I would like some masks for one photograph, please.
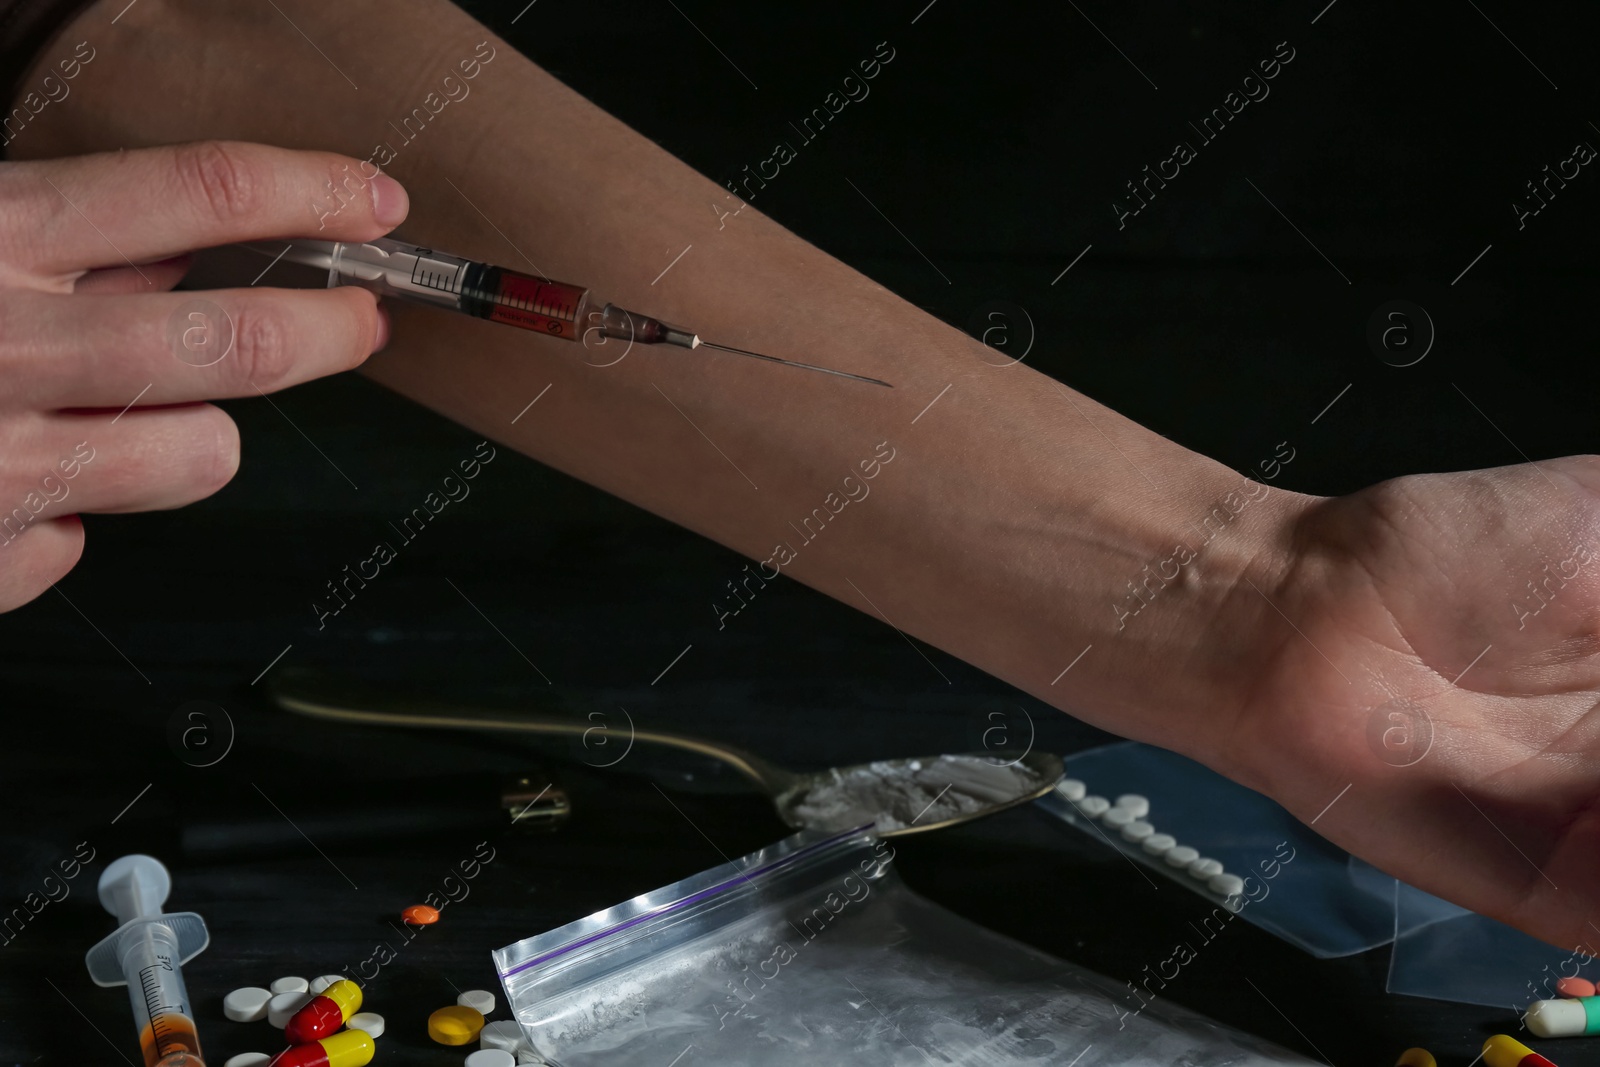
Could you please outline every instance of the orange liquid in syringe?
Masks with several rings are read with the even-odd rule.
[[[195,1024],[184,1015],[168,1012],[155,1017],[150,1025],[143,1028],[140,1035],[140,1043],[146,1067],[203,1067]]]

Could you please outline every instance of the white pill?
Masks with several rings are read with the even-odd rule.
[[[465,1067],[515,1067],[516,1061],[512,1053],[501,1049],[481,1049],[468,1055],[465,1061]]]
[[[1545,1038],[1583,1035],[1587,1025],[1587,1013],[1581,1001],[1571,999],[1537,1000],[1528,1008],[1523,1020],[1531,1032],[1540,1037]]]
[[[1125,794],[1117,797],[1115,807],[1125,809],[1131,812],[1135,818],[1144,818],[1150,811],[1150,802],[1145,796],[1136,794]]]
[[[1056,792],[1064,799],[1075,802],[1083,799],[1086,795],[1086,784],[1078,779],[1064,778],[1056,786]]]
[[[269,1002],[267,1017],[272,1026],[281,1029],[285,1028],[293,1015],[313,999],[309,992],[286,992],[273,996]]]
[[[254,1022],[267,1018],[268,1003],[273,995],[269,990],[258,987],[244,987],[233,991],[226,995],[223,1003],[225,1015],[229,1020],[243,1022]]]
[[[312,980],[307,990],[314,995],[319,995],[332,985],[345,979],[343,975],[324,975]]]
[[[1176,845],[1176,839],[1170,834],[1154,833],[1143,840],[1142,847],[1145,852],[1157,856],[1163,856],[1169,853]]]
[[[480,1033],[480,1047],[491,1048],[514,1052],[527,1045],[520,1026],[516,1021],[498,1021],[487,1023]]]
[[[274,995],[293,992],[307,992],[309,988],[309,982],[304,977],[282,977],[270,983],[270,990]]]
[[[457,1005],[468,1007],[487,1017],[494,1013],[496,1001],[494,994],[486,990],[474,989],[458,994]]]
[[[1136,821],[1136,817],[1130,810],[1111,806],[1101,817],[1101,821],[1107,826],[1116,829],[1120,829]]]
[[[385,1029],[385,1021],[382,1015],[370,1012],[361,1012],[351,1016],[346,1023],[346,1028],[362,1030],[374,1039],[381,1037]]]
[[[1175,867],[1186,867],[1198,858],[1199,854],[1197,850],[1189,846],[1177,845],[1165,853],[1165,859],[1168,864]]]
[[[1133,842],[1141,842],[1153,835],[1155,831],[1153,825],[1143,820],[1132,820],[1122,827],[1121,834],[1124,839]]]
[[[516,1062],[520,1065],[534,1065],[534,1067],[542,1067],[548,1063],[544,1058],[529,1048],[522,1048],[516,1054]]]
[[[1207,883],[1208,887],[1214,892],[1225,897],[1232,897],[1241,894],[1244,888],[1244,880],[1235,874],[1221,873],[1210,878]]]
[[[1201,856],[1191,861],[1187,868],[1190,875],[1198,879],[1207,880],[1216,875],[1223,873],[1224,869],[1220,862],[1210,858]]]
[[[236,1055],[225,1061],[224,1067],[261,1067],[272,1062],[272,1057],[266,1054],[257,1052],[249,1052]]]
[[[1103,797],[1096,795],[1088,795],[1076,804],[1080,813],[1092,819],[1097,818],[1110,809],[1110,802]]]

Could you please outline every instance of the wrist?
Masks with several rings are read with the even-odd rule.
[[[1293,566],[1295,525],[1319,498],[1280,489],[1273,484],[1295,453],[1287,442],[1257,464],[1254,479],[1163,439],[1135,455],[1128,439],[1156,436],[1102,409],[1094,418],[1115,439],[1118,431],[1103,424],[1115,419],[1126,427],[1118,446],[1149,478],[1121,463],[1128,476],[1121,489],[1088,503],[1088,524],[1069,529],[1061,551],[1078,559],[1065,592],[1075,606],[1061,631],[1069,636],[1068,658],[1049,672],[1030,672],[1027,689],[1103,729],[1176,751],[1230,774],[1248,774],[1237,727],[1256,677],[1296,630],[1278,611],[1278,594]],[[1064,674],[1058,674],[1080,651],[1083,657]]]

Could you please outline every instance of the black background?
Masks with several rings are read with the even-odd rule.
[[[331,626],[317,633],[309,601],[473,449],[477,436],[351,376],[229,405],[245,438],[240,476],[215,498],[179,513],[89,519],[85,560],[58,588],[1,620],[6,909],[84,840],[99,858],[0,955],[0,1060],[18,1063],[116,1063],[132,1053],[124,993],[91,986],[80,957],[110,927],[91,890],[103,862],[130,850],[162,856],[177,878],[172,907],[206,914],[214,944],[186,970],[210,1059],[268,1045],[265,1029],[221,1021],[220,996],[235,986],[341,970],[398,936],[389,919],[428,894],[487,837],[499,854],[439,925],[405,947],[368,992],[389,1023],[379,1062],[443,1062],[421,1035],[424,1016],[465,988],[495,986],[488,951],[759,847],[784,833],[760,798],[653,786],[641,757],[598,772],[569,747],[542,754],[478,736],[385,734],[290,719],[265,707],[253,680],[289,645],[277,668],[319,666],[392,684],[601,712],[720,737],[803,767],[972,747],[995,711],[1036,723],[1039,747],[1070,752],[1104,736],[925,645],[926,662],[889,628],[791,582],[774,585],[720,633],[709,606],[744,559],[508,451]],[[1035,335],[1026,361],[1175,440],[1244,471],[1287,439],[1297,455],[1277,484],[1332,495],[1403,473],[1474,468],[1593,450],[1593,246],[1600,180],[1588,167],[1519,232],[1511,204],[1580,140],[1598,145],[1589,6],[1478,4],[1026,4],[588,3],[541,0],[517,19],[523,3],[464,5],[569,84],[715,179],[754,164],[883,40],[897,50],[892,64],[754,200],[761,209],[942,319],[969,330],[993,300],[1023,308]],[[1121,861],[1024,808],[977,825],[902,842],[899,865],[912,886],[981,923],[1120,979],[1166,956],[1202,903],[1170,889],[1155,893]],[[1387,952],[1318,963],[1251,927],[1235,926],[1166,992],[1219,1019],[1339,1064],[1387,1062],[1409,1044],[1465,1064],[1487,1034],[1515,1026],[1508,1014],[1383,994]],[[1111,205],[1146,164],[1153,165],[1283,40],[1297,53],[1271,86],[1120,232]],[[573,794],[576,816],[555,836],[512,836],[496,820],[495,786],[541,765]],[[1364,340],[1373,309],[1397,298],[1426,308],[1438,339],[1422,362],[1401,369],[1380,361]],[[330,819],[402,800],[483,828],[342,841]],[[169,725],[190,700],[224,707],[237,735],[226,757],[207,769],[169,739]],[[203,855],[195,842],[204,823],[283,839],[233,855]],[[1600,1061],[1582,1042],[1551,1046],[1562,1064]],[[1005,351],[1019,355],[1027,329],[1014,320]],[[305,828],[326,856],[283,826]]]

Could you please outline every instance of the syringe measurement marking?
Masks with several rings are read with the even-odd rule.
[[[412,283],[446,292],[456,293],[459,289],[460,268],[443,269],[436,261],[424,260],[421,256],[431,251],[424,249],[418,249],[419,255],[415,263],[412,278]]]
[[[172,970],[170,959],[166,957],[158,957],[162,962],[141,969],[140,978],[146,1009],[151,1022],[152,1036],[160,1056],[166,1055],[171,1034],[169,1026],[165,1021],[170,1013],[184,1014],[184,1006],[180,1004],[175,1006],[162,1003],[160,981],[155,972],[159,970]]]
[[[557,297],[541,301],[544,307],[541,313],[553,318],[559,318],[565,321],[574,321],[575,305],[561,300]],[[541,297],[544,296],[545,289],[541,288]]]
[[[559,291],[549,286],[541,285],[536,288],[533,299],[513,294],[503,295],[498,302],[513,309],[524,311],[567,322],[574,321],[574,306],[570,303],[560,299]]]

